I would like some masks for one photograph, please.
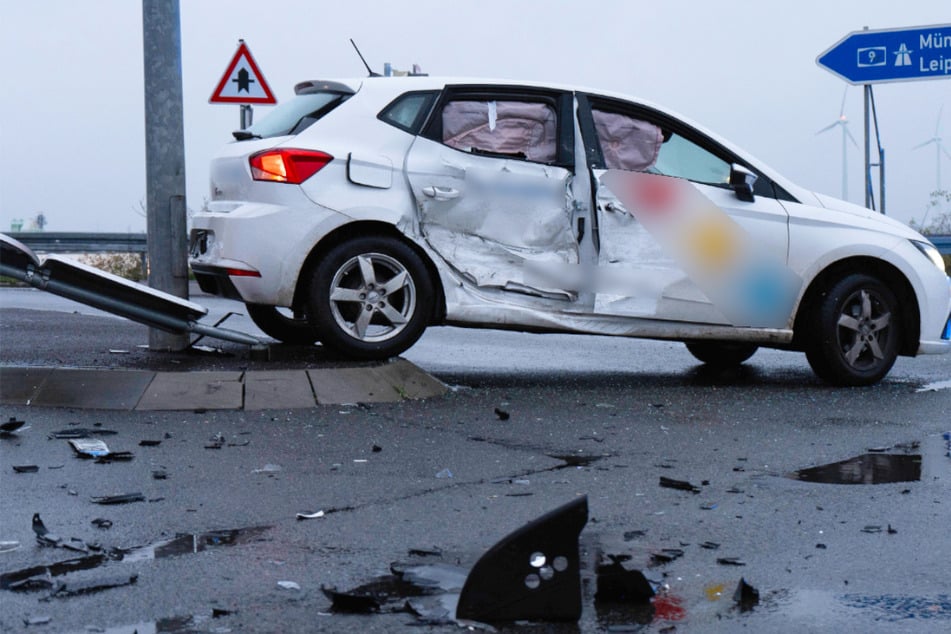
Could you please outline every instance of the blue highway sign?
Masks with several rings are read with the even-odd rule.
[[[889,82],[951,78],[951,24],[907,28],[856,31],[849,34],[817,57],[816,63],[848,82],[854,84],[867,84]]]

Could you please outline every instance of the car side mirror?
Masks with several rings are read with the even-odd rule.
[[[753,202],[755,198],[753,192],[753,188],[758,176],[746,168],[738,164],[734,163],[731,167],[729,178],[729,184],[734,190],[737,197],[741,200],[748,202]]]

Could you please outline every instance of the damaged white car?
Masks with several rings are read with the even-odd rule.
[[[211,163],[211,203],[192,218],[190,264],[203,290],[242,301],[263,332],[287,343],[320,343],[353,359],[380,359],[399,354],[415,343],[427,326],[442,324],[539,332],[577,333],[679,340],[701,361],[722,366],[743,363],[761,346],[802,351],[819,377],[843,386],[872,384],[887,374],[898,355],[946,352],[951,344],[951,290],[940,255],[927,239],[900,223],[859,207],[805,190],[694,123],[634,98],[577,88],[502,81],[372,77],[352,80],[303,82],[295,87],[296,96],[242,132]]]

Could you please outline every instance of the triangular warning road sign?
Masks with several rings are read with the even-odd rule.
[[[276,99],[254,60],[246,44],[241,40],[239,47],[209,100],[210,103],[247,104],[277,104]]]

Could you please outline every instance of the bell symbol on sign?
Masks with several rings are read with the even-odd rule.
[[[910,55],[911,51],[907,48],[906,44],[902,43],[900,46],[899,50],[895,53],[896,57],[895,66],[898,67],[907,66],[911,66],[911,60]]]
[[[250,93],[250,83],[255,83],[255,79],[251,79],[250,74],[247,69],[243,68],[237,72],[237,78],[231,81],[238,84],[237,91],[240,92],[241,90]]]

